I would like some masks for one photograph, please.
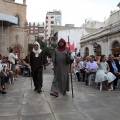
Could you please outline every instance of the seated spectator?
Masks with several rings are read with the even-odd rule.
[[[19,66],[20,65],[16,65],[15,69],[16,73],[16,77],[19,77],[21,74],[21,70]]]
[[[30,76],[31,69],[30,65],[25,62],[24,60],[20,60],[19,65],[19,66],[21,70],[21,73],[24,77],[24,75],[26,76]],[[25,75],[26,73],[27,75]]]
[[[95,59],[93,55],[91,55],[89,59],[89,62],[86,63],[86,68],[85,66],[86,72],[86,79],[85,77],[86,81],[85,79],[85,84],[88,85],[88,81],[89,75],[93,74],[97,74],[96,73],[98,66],[96,62],[93,60]]]
[[[85,68],[88,61],[89,63],[90,57],[90,56],[87,56],[84,61],[83,64],[83,65]]]
[[[118,58],[119,64],[120,66],[120,54]]]
[[[1,82],[1,86],[4,91],[5,87],[5,83],[7,83],[9,79],[9,75],[6,73],[5,68],[5,66],[4,68],[0,62],[0,74]]]
[[[30,50],[24,60],[26,63],[30,64]]]
[[[6,78],[7,79],[6,82],[8,82],[9,78],[10,78],[12,85],[13,83],[14,76],[13,71],[10,70],[9,65],[8,57],[6,57],[4,56],[1,61],[2,67],[3,65],[4,70],[3,74],[8,74],[6,75],[10,77]]]
[[[73,65],[74,63],[73,67],[74,65],[73,69],[74,73],[77,77],[77,80],[80,81],[80,73],[78,63],[79,63],[78,58],[79,57],[75,57],[75,59]]]
[[[0,94],[6,94],[7,92],[2,89],[1,84],[1,76],[0,79]]]
[[[86,71],[85,71],[83,59],[80,57],[79,58],[79,64],[78,62],[79,69],[81,76],[82,80],[85,81],[85,77]]]
[[[109,73],[110,69],[108,63],[105,61],[107,60],[105,55],[101,55],[103,56],[99,56],[98,59],[97,63],[98,65],[98,69],[96,73],[95,82],[98,83],[102,82],[105,89],[106,88],[108,90],[112,90],[111,85],[111,84],[116,78],[110,71]]]
[[[114,59],[114,55],[110,54],[108,58],[107,64],[108,63],[110,68],[110,72],[112,72],[116,77],[117,78],[113,81],[114,85],[113,88],[115,91],[117,84],[118,80],[120,77],[120,65],[118,60],[116,59]]]

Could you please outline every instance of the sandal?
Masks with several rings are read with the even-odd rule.
[[[52,96],[58,97],[58,93],[56,92],[50,93],[51,97]]]

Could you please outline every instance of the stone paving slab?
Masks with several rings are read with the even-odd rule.
[[[0,120],[20,120],[20,117],[18,116],[0,116]]]
[[[120,120],[120,113],[119,115],[120,107],[120,89],[118,89],[114,91],[104,91],[106,90],[101,91],[93,84],[90,85],[92,86],[85,86],[85,82],[78,82],[73,79],[74,91],[74,98],[72,98],[71,90],[66,94],[68,95],[64,96],[60,94],[58,98],[51,96],[50,95],[50,91],[53,78],[53,72],[48,66],[48,70],[44,71],[43,79],[44,77],[43,91],[40,95],[35,91],[33,85],[31,88],[31,78],[27,77],[20,77],[11,85],[7,84],[6,86],[7,94],[5,95],[0,95],[0,120]]]
[[[36,115],[22,116],[21,116],[20,120],[55,120],[53,114],[49,113],[48,114],[44,114]]]
[[[117,114],[113,112],[106,108],[107,109],[100,109],[87,111],[88,115],[90,115],[93,119],[94,120],[120,120],[120,116]]]

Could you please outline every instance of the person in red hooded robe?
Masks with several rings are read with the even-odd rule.
[[[52,59],[53,67],[52,67],[54,71],[54,77],[51,88],[51,92],[50,95],[57,97],[58,97],[58,93],[62,93],[64,96],[68,90],[69,92],[69,67],[70,59],[71,55],[70,57],[70,52],[69,48],[66,47],[66,43],[64,39],[62,38],[61,38],[58,43],[58,45],[54,50],[53,54],[52,55]]]

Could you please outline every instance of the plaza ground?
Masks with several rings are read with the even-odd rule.
[[[34,91],[34,87],[31,88],[31,78],[27,77],[19,77],[15,82],[14,80],[14,84],[6,86],[7,94],[5,95],[1,95],[0,98],[0,120],[120,120],[120,88],[114,91],[100,91],[96,88],[94,84],[91,84],[91,86],[86,86],[85,87],[84,82],[78,82],[74,80],[73,79],[74,89],[74,98],[72,98],[71,91],[66,94],[68,95],[65,96],[61,95],[57,98],[50,96],[50,91],[51,85],[53,78],[53,72],[49,66],[45,72],[44,70],[43,78],[44,76],[43,92],[40,94]]]

